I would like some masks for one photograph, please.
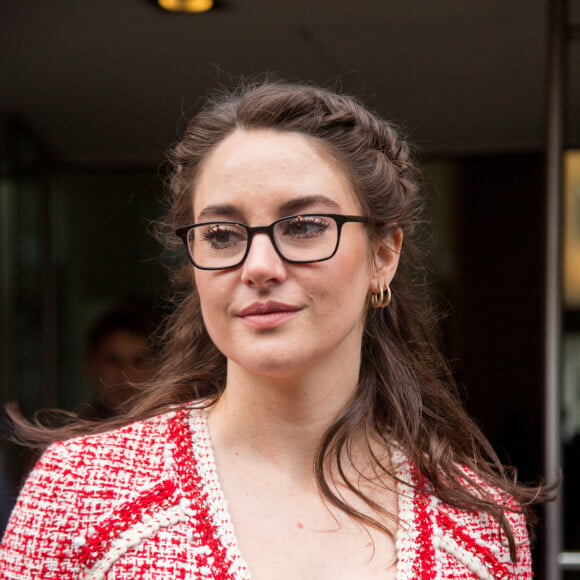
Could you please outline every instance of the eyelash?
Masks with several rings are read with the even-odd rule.
[[[209,230],[202,235],[202,240],[208,242],[213,245],[217,247],[216,240],[216,235],[222,234],[233,233],[235,234],[235,231],[224,226],[221,226],[212,230]],[[219,245],[220,248],[228,247],[234,244],[236,242],[227,242]]]
[[[321,227],[325,230],[328,228],[329,224],[323,220],[314,216],[310,216],[302,218],[296,218],[290,221],[286,222],[290,228],[291,227],[305,225],[313,225]]]

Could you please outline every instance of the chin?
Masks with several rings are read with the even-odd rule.
[[[253,351],[246,356],[239,356],[226,357],[231,361],[246,371],[257,375],[266,376],[279,379],[284,378],[289,378],[301,372],[313,364],[313,356],[293,356],[289,353],[287,348],[273,350],[265,349],[257,349]]]

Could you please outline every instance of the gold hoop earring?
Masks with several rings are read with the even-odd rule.
[[[370,302],[372,307],[377,309],[387,307],[391,303],[392,297],[390,286],[387,283],[384,289],[381,284],[379,293],[371,293],[370,298]]]
[[[381,308],[382,301],[384,298],[384,292],[382,287],[380,287],[380,293],[371,293],[370,296],[370,302],[372,307],[375,308]]]

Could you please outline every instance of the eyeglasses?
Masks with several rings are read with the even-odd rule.
[[[247,258],[254,234],[263,233],[268,235],[277,254],[286,261],[292,263],[310,263],[326,261],[333,257],[338,249],[342,227],[347,222],[368,223],[367,217],[333,214],[303,214],[286,217],[275,221],[268,226],[252,227],[237,222],[225,221],[208,222],[190,225],[179,228],[175,232],[184,242],[189,259],[195,267],[205,270],[218,270],[239,267]]]

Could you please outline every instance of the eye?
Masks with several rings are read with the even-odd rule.
[[[201,241],[208,243],[213,249],[224,249],[233,247],[246,242],[245,230],[239,226],[223,224],[211,224],[201,230]]]
[[[283,229],[282,231],[283,235],[298,238],[313,238],[323,235],[330,225],[330,219],[320,216],[297,216],[280,224]]]

